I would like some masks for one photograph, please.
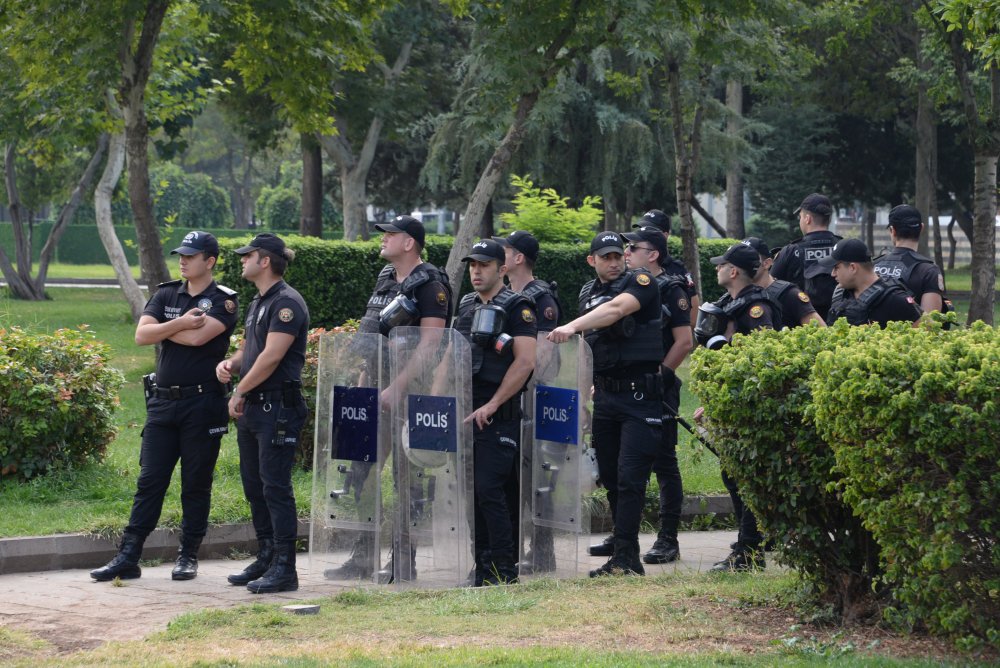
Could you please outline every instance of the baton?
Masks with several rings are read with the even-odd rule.
[[[703,434],[708,432],[702,427],[697,430],[685,419],[676,413],[673,408],[664,403],[663,405],[669,416],[675,420],[683,427],[699,442],[718,458],[719,452],[711,445]]]

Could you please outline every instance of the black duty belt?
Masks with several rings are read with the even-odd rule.
[[[202,395],[215,394],[223,394],[227,392],[226,387],[218,383],[203,384],[188,386],[172,386],[166,387],[156,386],[151,389],[152,394],[158,398],[176,400]]]
[[[274,390],[260,391],[250,391],[243,396],[246,403],[254,404],[261,403],[273,403],[278,402],[282,399],[283,391],[279,389]]]
[[[522,418],[521,403],[521,394],[518,393],[499,407],[493,417],[500,420],[516,420]]]
[[[594,381],[595,387],[606,392],[639,392],[649,397],[659,397],[662,391],[662,382],[660,374],[643,374],[637,378],[631,379],[602,376],[595,376]]]

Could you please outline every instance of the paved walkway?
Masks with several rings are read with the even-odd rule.
[[[201,560],[197,579],[177,583],[170,579],[171,561],[152,567],[144,567],[141,579],[124,581],[121,586],[91,581],[86,569],[63,570],[0,575],[0,626],[36,633],[63,651],[92,648],[112,640],[135,640],[165,628],[170,620],[186,612],[261,602],[287,604],[330,596],[343,588],[324,580],[321,573],[310,572],[308,555],[299,555],[300,588],[297,592],[253,596],[245,588],[227,585],[226,575],[240,570],[251,560]],[[682,560],[673,564],[646,567],[648,575],[703,571],[728,554],[735,531],[683,532],[680,537]],[[605,560],[584,555],[580,567],[581,574],[602,564]],[[654,535],[640,537],[644,550],[652,544]]]

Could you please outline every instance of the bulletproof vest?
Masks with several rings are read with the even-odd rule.
[[[771,303],[778,305],[779,310],[775,317],[775,324],[780,323],[782,327],[791,328],[801,325],[801,322],[794,320],[794,313],[785,314],[782,307],[784,294],[790,290],[798,293],[799,289],[795,284],[783,280],[775,279],[769,286],[763,289]]]
[[[820,265],[819,261],[831,254],[834,246],[842,238],[832,234],[809,238],[804,237],[793,243],[801,250],[803,263],[801,288],[807,293],[817,310],[825,310],[831,302],[832,293],[837,286],[836,282],[831,276],[829,268]]]
[[[687,296],[687,279],[683,275],[662,273],[655,277],[659,289],[661,300],[662,339],[664,348],[664,354],[673,346],[674,342],[673,333],[670,321],[672,315],[667,299],[670,292],[674,287],[680,288],[683,293]]]
[[[734,299],[726,295],[715,304],[721,308],[732,322],[743,316],[754,303],[764,302],[772,309],[772,324],[783,322],[783,311],[780,304],[773,299],[764,289],[756,285],[752,285],[750,289]]]
[[[374,333],[379,332],[379,313],[400,293],[413,300],[416,289],[431,281],[440,281],[444,287],[448,298],[449,311],[446,323],[451,317],[451,288],[447,275],[438,268],[429,263],[420,263],[402,283],[396,281],[394,267],[390,264],[386,265],[379,273],[374,290],[366,306],[366,310],[359,325],[359,331],[367,333]]]
[[[558,294],[558,284],[554,281],[550,283],[540,279],[535,279],[520,293],[537,305],[540,296],[551,295],[559,308],[560,313],[562,313],[562,307],[559,301]]]
[[[469,340],[471,345],[472,376],[476,379],[500,385],[513,361],[513,347],[501,355],[472,342],[471,333],[473,317],[477,304],[477,293],[473,292],[465,295],[460,302],[454,328]],[[504,287],[490,302],[500,307],[506,312],[506,328],[517,309],[532,306],[533,302],[521,294]]]
[[[604,371],[608,371],[622,364],[642,362],[660,362],[664,355],[662,335],[662,316],[645,323],[632,322],[631,335],[623,333],[625,322],[632,317],[630,315],[609,327],[587,331],[584,338],[591,347],[593,354],[593,367],[595,374]],[[594,278],[582,287],[579,297],[579,311],[581,316],[622,293],[635,275],[635,271],[628,270],[611,283],[606,291],[596,295],[591,294],[598,283]]]
[[[834,291],[832,303],[826,321],[831,324],[841,317],[847,318],[849,325],[864,325],[873,322],[871,315],[874,308],[892,293],[897,292],[905,296],[910,296],[905,287],[896,280],[881,278],[855,298],[840,286]]]

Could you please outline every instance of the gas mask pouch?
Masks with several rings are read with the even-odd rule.
[[[503,332],[506,318],[506,311],[500,306],[493,304],[482,304],[477,307],[473,315],[470,335],[473,342],[481,347],[491,349],[498,354],[503,354],[509,349],[513,341],[511,336]]]
[[[403,294],[399,294],[383,308],[379,315],[379,323],[380,333],[386,337],[392,329],[399,326],[406,326],[414,324],[419,319],[419,310],[417,305],[414,301]]]
[[[697,342],[711,350],[719,349],[728,342],[724,335],[730,319],[721,308],[711,303],[705,303],[700,306],[694,331]]]

